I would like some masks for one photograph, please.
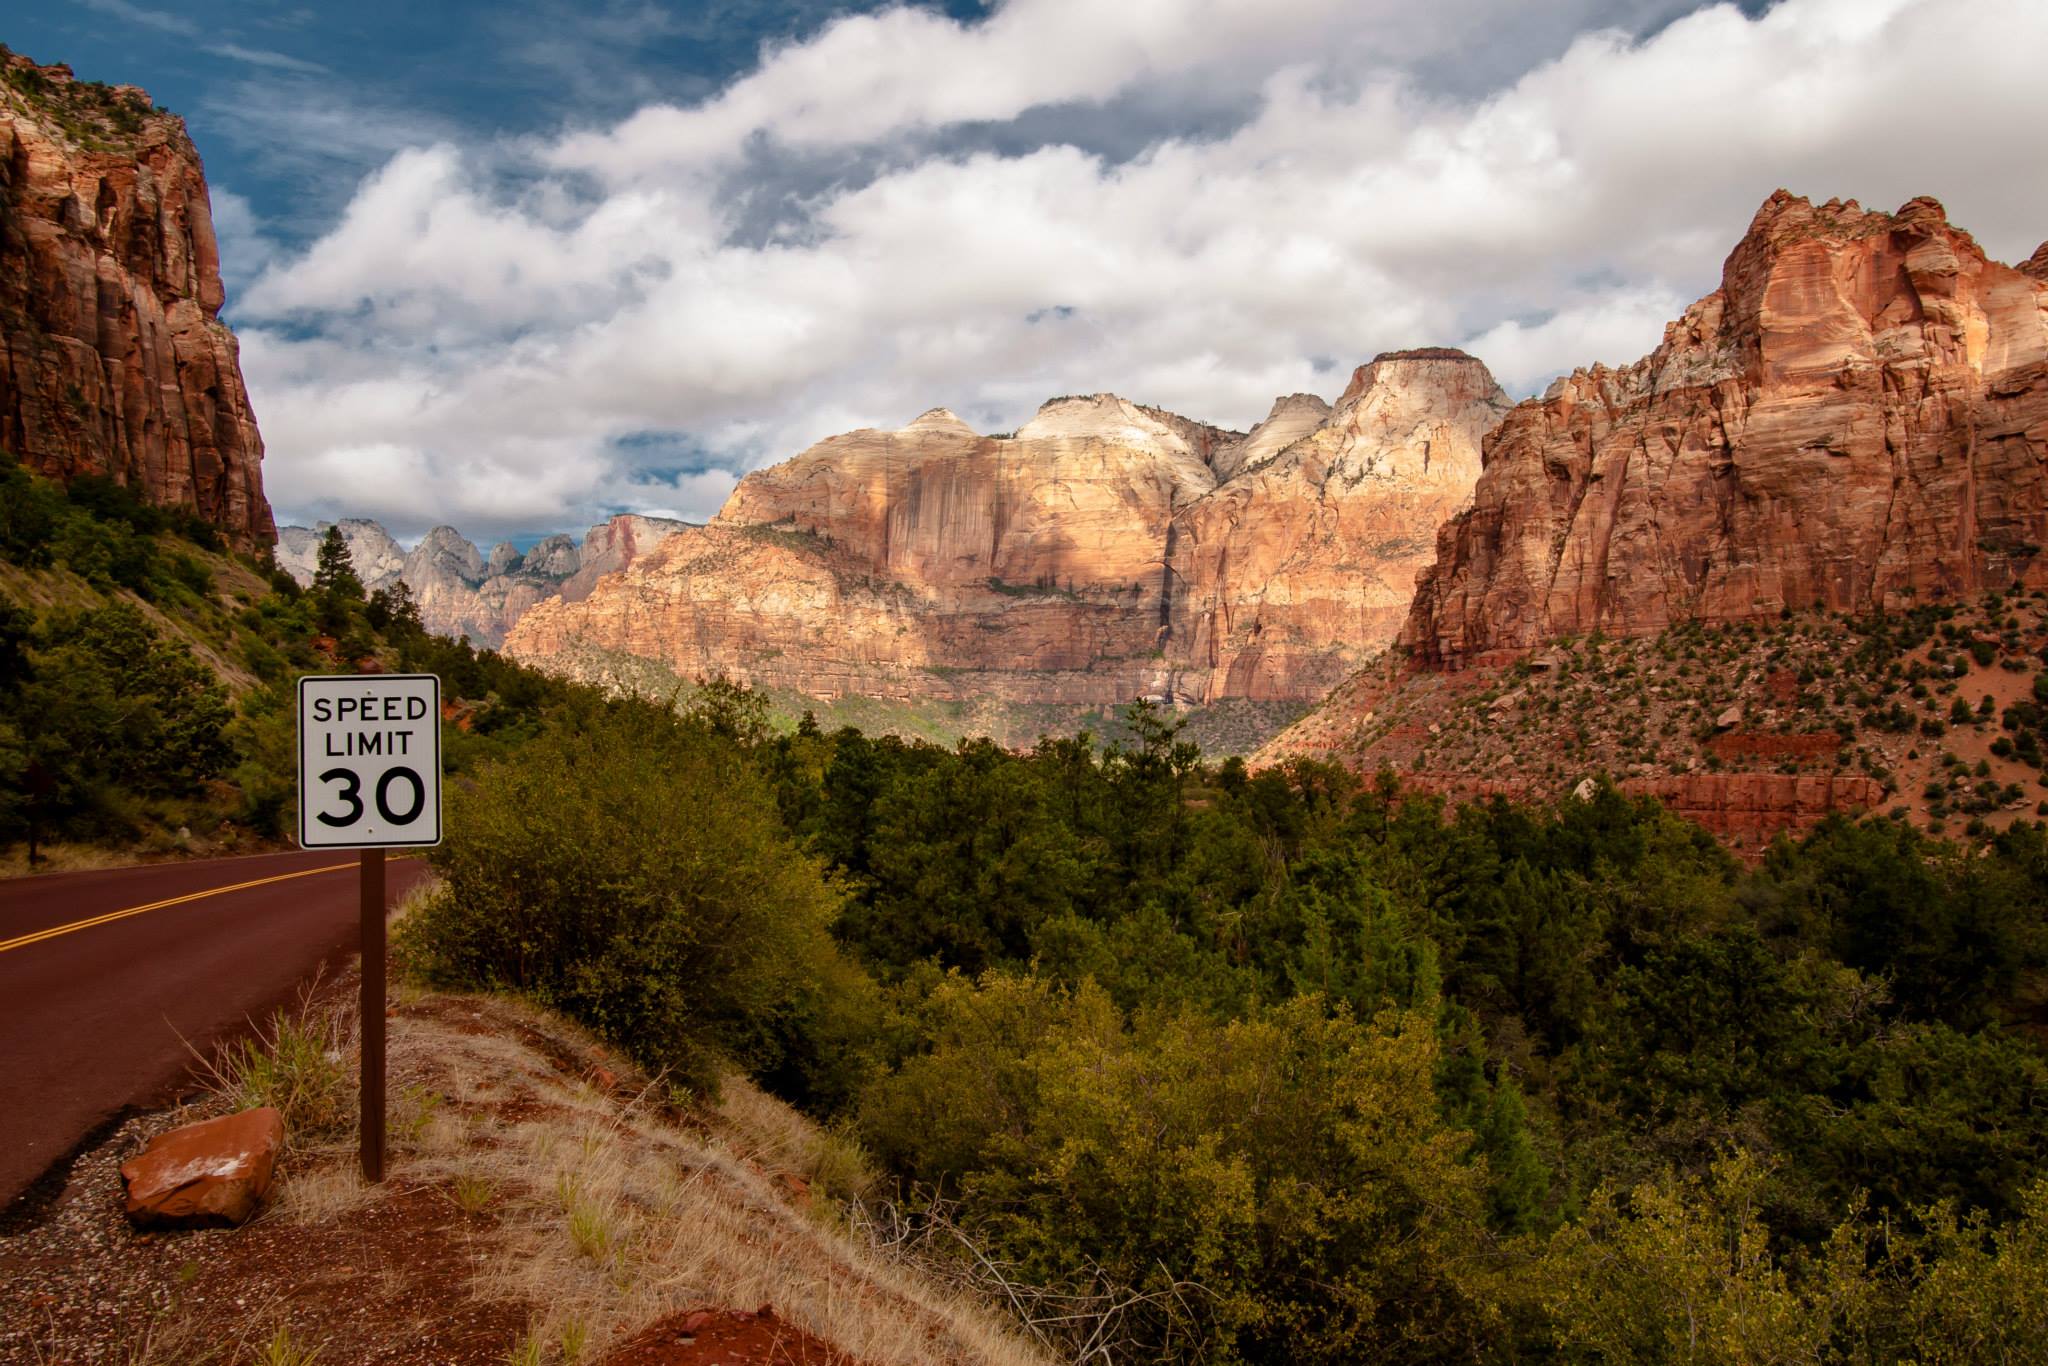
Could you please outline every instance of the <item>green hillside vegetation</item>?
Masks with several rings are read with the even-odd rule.
[[[596,704],[592,693],[424,631],[403,589],[364,596],[343,551],[311,592],[268,565],[229,552],[211,527],[185,513],[147,505],[118,483],[89,476],[61,488],[0,454],[0,850],[25,857],[31,845],[72,844],[120,852],[245,852],[286,842],[296,824],[295,684],[303,673],[354,672],[364,660],[386,671],[439,673],[461,721],[445,728],[445,762],[454,774],[525,743],[553,710]]]
[[[150,115],[168,112],[153,106],[139,91],[117,88],[98,81],[58,81],[47,78],[32,67],[8,65],[7,59],[14,55],[5,45],[0,45],[0,85],[58,126],[74,142],[88,151],[111,152],[131,149]]]
[[[2048,1331],[2048,920],[2048,831],[2025,820],[1967,850],[1888,819],[1832,822],[1746,867],[1700,830],[1603,785],[1591,800],[1459,808],[1310,762],[1251,774],[1241,762],[1206,763],[1172,720],[1141,704],[1126,713],[1127,740],[1049,739],[1022,755],[979,740],[944,747],[804,724],[777,734],[759,695],[713,685],[682,713],[628,701],[562,718],[514,764],[485,763],[454,805],[441,891],[405,923],[401,955],[428,980],[512,991],[568,1010],[683,1088],[702,1089],[735,1064],[835,1126],[893,1177],[893,1195],[865,1211],[930,1257],[997,1274],[1043,1333],[1135,1361],[2011,1362],[2027,1358]]]
[[[1132,739],[1123,706],[1017,702],[986,694],[962,700],[931,698],[910,700],[850,693],[827,699],[786,688],[756,688],[767,705],[767,722],[774,731],[792,733],[809,715],[812,724],[834,731],[850,728],[872,737],[888,736],[949,747],[963,740],[988,738],[1007,747],[1028,747],[1041,735],[1074,733],[1084,729],[1105,740]],[[549,661],[549,666],[610,692],[664,703],[693,697],[699,684],[659,660],[580,642]],[[1183,712],[1185,735],[1213,756],[1248,754],[1309,710],[1305,703],[1225,698]]]

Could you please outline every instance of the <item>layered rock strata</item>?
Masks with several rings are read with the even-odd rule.
[[[1929,199],[1914,199],[1893,215],[1832,201],[1819,207],[1780,190],[1767,201],[1725,265],[1721,286],[1687,310],[1652,354],[1624,370],[1582,369],[1513,411],[1489,439],[1472,509],[1442,531],[1436,562],[1422,578],[1401,642],[1428,667],[1511,658],[1551,638],[1585,632],[1650,634],[1675,621],[1764,619],[1807,607],[1854,612],[1947,600],[1979,589],[2048,581],[2048,288],[2035,261],[2025,272],[1994,262]]]
[[[1185,587],[1175,619],[1186,670],[1201,681],[1200,701],[1226,697],[1314,700],[1336,684],[1359,659],[1394,637],[1407,613],[1418,571],[1433,553],[1434,530],[1466,502],[1480,473],[1480,437],[1500,420],[1509,403],[1482,364],[1461,353],[1438,349],[1385,354],[1358,370],[1333,411],[1311,431],[1269,455],[1256,451],[1266,428],[1302,417],[1285,399],[1244,445],[1254,451],[1237,473],[1179,517],[1173,567]]]
[[[1251,433],[1230,432],[1105,394],[1051,400],[1011,438],[982,437],[946,409],[933,409],[898,431],[863,430],[836,437],[744,479],[712,524],[679,535],[579,603],[551,602],[527,614],[507,639],[511,654],[569,672],[599,675],[609,654],[657,659],[683,678],[720,674],[814,695],[1101,705],[1146,696],[1192,706],[1227,698],[1311,700],[1393,636],[1436,525],[1465,499],[1479,471],[1479,438],[1509,405],[1481,364],[1459,353],[1393,353],[1361,368],[1335,409],[1310,396],[1285,397]]]
[[[1390,768],[1447,792],[1475,785],[1552,796],[1596,766],[1723,834],[1754,837],[1806,826],[1832,812],[1907,802],[1932,777],[1912,737],[1875,724],[1895,675],[1807,697],[1805,684],[1834,674],[1859,643],[1841,615],[1971,602],[1984,590],[2048,585],[2048,246],[2018,269],[1995,263],[1928,198],[1887,214],[1833,201],[1819,206],[1781,191],[1768,199],[1725,264],[1720,287],[1687,310],[1648,357],[1622,370],[1582,369],[1514,409],[1488,437],[1471,507],[1441,529],[1435,562],[1423,573],[1396,652],[1343,683],[1322,705],[1261,750],[1263,760],[1333,756],[1367,770]],[[1689,623],[1718,632],[1724,653],[1767,635],[1805,660],[1804,673],[1751,657],[1725,677],[1687,665],[1699,631],[1666,648],[1645,638]],[[1600,641],[1619,642],[1626,668],[1593,669]]]
[[[190,509],[245,549],[269,545],[275,534],[261,479],[262,445],[239,368],[237,340],[218,316],[224,297],[208,194],[200,159],[179,118],[155,109],[140,89],[77,82],[67,66],[41,66],[0,49],[0,446],[60,481],[87,474],[111,477],[160,505]]]

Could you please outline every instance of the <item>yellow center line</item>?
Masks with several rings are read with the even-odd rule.
[[[144,913],[209,897],[299,878],[358,867],[356,860],[256,879],[226,886],[211,888],[97,916],[0,941],[0,952],[5,952],[56,937]]]

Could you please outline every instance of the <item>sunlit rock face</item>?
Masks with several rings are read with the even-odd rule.
[[[1687,310],[1648,357],[1622,370],[1582,369],[1511,411],[1487,437],[1471,508],[1443,526],[1434,563],[1422,575],[1396,651],[1345,679],[1319,706],[1263,745],[1254,762],[1327,757],[1453,795],[1557,796],[1598,768],[1721,834],[1752,841],[1890,801],[1908,808],[1928,769],[1911,742],[1822,723],[1799,700],[1799,675],[1762,666],[1702,679],[1685,657],[1645,641],[1675,622],[1759,630],[1829,667],[1860,639],[1838,616],[1980,599],[1982,590],[2048,585],[2048,246],[2017,269],[1993,262],[1927,198],[1888,214],[1833,201],[1819,206],[1781,191],[1768,199],[1726,262],[1720,287]],[[1669,709],[1714,688],[1735,705],[1649,737],[1610,723],[1632,709]],[[1629,649],[1626,677],[1588,672],[1546,694],[1570,705],[1528,706],[1530,692],[1582,649]]]
[[[400,578],[406,566],[406,552],[376,520],[344,517],[338,524],[355,573],[367,592],[387,588]],[[311,585],[317,568],[319,547],[330,525],[324,521],[311,528],[291,525],[280,528],[274,554],[278,567],[286,571],[302,587]]]
[[[1688,309],[1652,354],[1624,370],[1583,369],[1512,412],[1488,440],[1471,511],[1444,529],[1435,565],[1424,575],[1401,640],[1431,667],[1507,658],[1547,640],[1575,633],[1648,634],[1678,620],[1733,621],[1773,617],[1785,609],[1894,609],[2016,583],[2048,583],[2048,285],[2042,252],[2020,270],[1992,262],[1932,199],[1914,199],[1893,215],[1835,202],[1818,206],[1780,190],[1767,201],[1725,265],[1721,287]]]
[[[1480,474],[1480,439],[1510,407],[1509,400],[1480,362],[1459,352],[1433,349],[1385,354],[1359,369],[1333,411],[1305,435],[1271,453],[1251,455],[1232,479],[1182,514],[1174,547],[1175,578],[1185,586],[1174,615],[1186,665],[1187,691],[1204,701],[1236,696],[1264,699],[1319,698],[1362,658],[1392,640],[1408,610],[1417,574],[1434,556],[1434,530],[1465,503]],[[1244,445],[1256,449],[1266,427],[1303,420],[1298,402],[1284,400]]]
[[[67,66],[42,66],[13,54],[0,58],[6,81],[0,88],[0,446],[59,481],[90,474],[111,477],[160,505],[189,509],[246,550],[268,546],[275,534],[261,479],[262,444],[240,371],[236,339],[218,316],[224,297],[208,194],[199,158],[179,118],[153,110],[148,96],[135,88],[94,86],[74,81]]]
[[[946,409],[933,409],[897,431],[863,430],[827,439],[790,460],[747,476],[711,525],[683,532],[579,602],[550,602],[527,613],[506,640],[510,653],[564,671],[593,677],[612,653],[655,659],[683,677],[720,674],[815,695],[1099,705],[1145,696],[1196,704],[1227,698],[1310,700],[1393,637],[1438,523],[1466,498],[1479,472],[1479,438],[1510,405],[1480,363],[1458,352],[1395,352],[1361,368],[1335,408],[1310,395],[1287,396],[1251,433],[1231,432],[1107,394],[1053,399],[1011,437],[982,436]]]

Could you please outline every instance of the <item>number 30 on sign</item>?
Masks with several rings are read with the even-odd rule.
[[[439,678],[433,675],[347,675],[301,677],[298,689],[300,760],[299,842],[303,848],[427,847],[441,842]]]

